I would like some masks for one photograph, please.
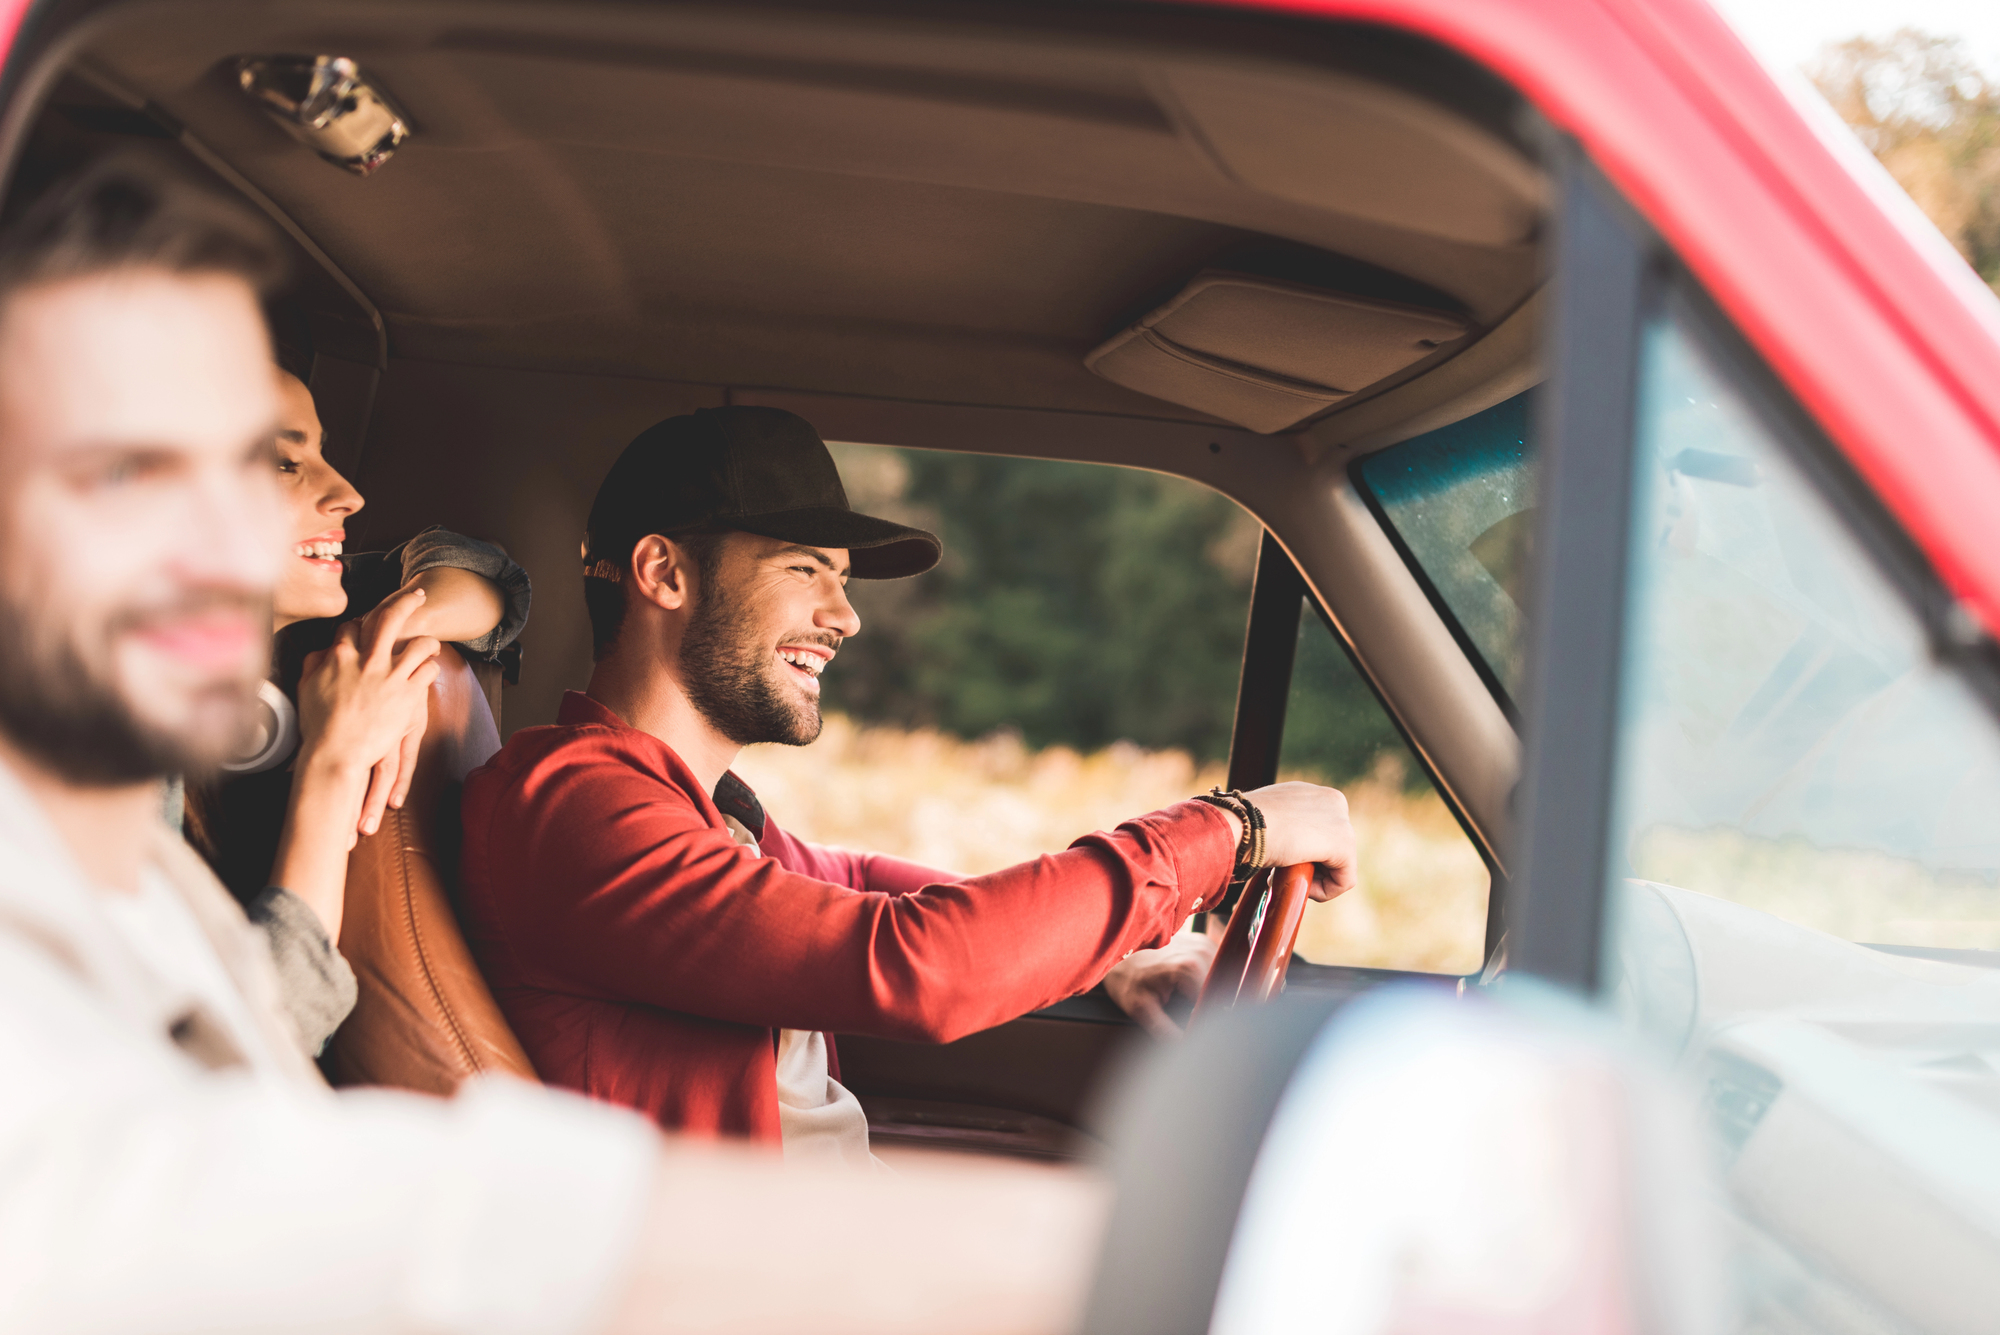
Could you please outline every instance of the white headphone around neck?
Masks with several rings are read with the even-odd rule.
[[[275,768],[289,759],[299,742],[299,730],[295,706],[277,685],[267,680],[259,688],[256,724],[252,734],[249,753],[221,764],[222,771],[233,774],[259,773]]]

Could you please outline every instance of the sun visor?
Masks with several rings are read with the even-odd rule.
[[[1197,276],[1178,295],[1086,356],[1085,364],[1094,373],[1121,386],[1261,432],[1280,431],[1417,362],[1469,332],[1467,322],[1452,314],[1238,274],[1212,272]]]

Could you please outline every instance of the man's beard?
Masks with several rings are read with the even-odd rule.
[[[111,648],[120,629],[138,618],[130,612],[111,620],[104,635],[102,661],[94,665],[71,638],[46,635],[29,612],[0,599],[0,732],[47,770],[77,786],[118,786],[174,774],[207,775],[238,740],[259,684],[255,679],[221,679],[202,689],[209,707],[195,712],[211,715],[217,708],[236,725],[208,729],[206,735],[172,731],[138,717],[111,678]]]
[[[787,698],[778,680],[774,647],[762,643],[745,610],[724,600],[712,582],[701,593],[679,649],[684,689],[695,708],[720,734],[737,745],[773,742],[802,747],[818,738],[823,725],[818,700],[809,697],[802,703]],[[817,634],[787,641],[837,647],[840,638]]]

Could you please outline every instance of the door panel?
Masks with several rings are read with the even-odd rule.
[[[856,1093],[869,1113],[872,1145],[997,1153],[1039,1159],[1073,1158],[1094,1145],[1083,1129],[1104,1077],[1149,1040],[1099,990],[948,1044],[927,1044],[843,1034],[837,1040],[841,1082]]]

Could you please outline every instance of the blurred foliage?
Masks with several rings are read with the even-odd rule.
[[[1281,766],[1287,773],[1342,785],[1366,774],[1382,785],[1428,792],[1430,785],[1372,692],[1325,622],[1308,606],[1303,618],[1281,748]]]
[[[1117,742],[1185,751],[1204,764],[1226,757],[1260,527],[1233,502],[1191,482],[1141,471],[1081,464],[840,444],[834,448],[856,507],[934,529],[944,540],[946,556],[938,570],[912,581],[854,582],[850,591],[864,624],[826,680],[827,707],[873,723],[936,729],[968,740],[1010,730],[1031,747],[1065,746],[1087,753]],[[1402,753],[1398,735],[1332,639],[1314,625],[1296,673],[1284,760],[1340,781],[1371,772],[1383,751]]]
[[[813,746],[758,745],[745,749],[733,766],[793,834],[824,843],[874,850],[970,875],[994,871],[1060,848],[1086,830],[1111,828],[1136,813],[1162,807],[1224,780],[1220,762],[1197,766],[1183,750],[1151,751],[1122,742],[1089,754],[1061,746],[1032,751],[1008,732],[969,742],[932,731],[868,725],[835,714]],[[1345,781],[1364,873],[1359,888],[1332,901],[1308,906],[1298,939],[1299,953],[1311,962],[1464,974],[1480,967],[1489,880],[1485,866],[1439,796],[1398,783],[1392,759],[1365,776]]]
[[[1807,70],[1816,86],[1897,181],[1988,284],[2000,291],[2000,84],[1980,70],[1957,37],[1937,37],[1907,27],[1884,40],[1859,37],[1826,47]]]

